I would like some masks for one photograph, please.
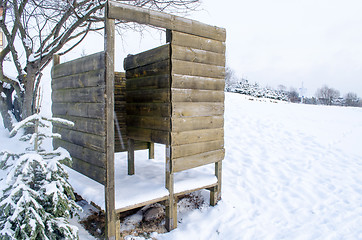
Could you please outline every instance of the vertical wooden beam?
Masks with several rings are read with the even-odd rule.
[[[128,139],[128,175],[134,175],[135,173],[134,155],[134,140],[129,138]]]
[[[115,28],[115,19],[108,19],[108,12],[109,10],[106,6],[105,13],[105,38],[104,42],[105,46],[105,79],[106,87],[105,92],[106,104],[105,108],[106,122],[106,169],[105,190],[106,224],[106,239],[115,240],[121,238],[117,234],[117,230],[120,226],[117,225],[117,218],[115,210],[115,197],[114,152],[114,68]]]
[[[211,206],[215,206],[220,199],[221,201],[221,192],[222,174],[222,161],[220,161],[215,163],[215,176],[216,176],[218,180],[217,185],[216,187],[211,188],[210,195],[210,204]]]
[[[148,142],[149,155],[149,159],[154,159],[154,143],[152,142]]]
[[[166,177],[165,175],[166,183],[166,188],[168,189],[169,193],[169,198],[166,202],[166,207],[165,211],[166,213],[165,226],[168,231],[170,231],[176,228],[177,228],[177,202],[174,195],[174,175],[172,167],[171,151],[171,147],[170,145],[166,145]]]
[[[53,57],[53,66],[55,66],[59,64],[60,64],[60,56],[58,54],[54,54]]]

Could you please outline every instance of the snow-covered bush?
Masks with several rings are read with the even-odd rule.
[[[10,135],[13,136],[17,134],[21,128],[34,127],[34,133],[22,136],[21,140],[27,141],[32,145],[19,154],[6,152],[7,151],[0,152],[0,167],[7,172],[6,178],[1,180],[3,184],[0,188],[3,192],[0,201],[0,239],[38,239],[42,240],[53,239],[78,239],[77,233],[78,229],[74,226],[70,225],[67,219],[73,216],[80,209],[74,200],[73,190],[67,180],[68,176],[61,164],[66,162],[70,163],[71,159],[69,154],[65,149],[59,148],[53,151],[46,151],[41,148],[42,141],[47,138],[60,138],[59,134],[50,133],[44,130],[53,122],[69,125],[74,125],[71,122],[57,118],[45,118],[38,113],[27,118],[15,125]]]

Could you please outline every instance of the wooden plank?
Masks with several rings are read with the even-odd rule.
[[[54,139],[53,144],[54,148],[61,147],[65,148],[69,152],[71,156],[81,160],[90,164],[98,167],[105,168],[105,162],[106,158],[105,153],[104,153],[91,149],[68,142],[61,139]]]
[[[225,54],[226,46],[225,41],[221,40],[221,41],[214,40],[207,38],[197,36],[180,32],[176,31],[167,31],[166,38],[167,36],[167,41],[174,45],[193,48],[211,52],[213,52],[221,54]]]
[[[155,63],[166,60],[170,58],[170,46],[171,45],[168,44],[161,46],[135,55],[128,55],[124,60],[124,70],[128,70]]]
[[[53,122],[53,126],[58,126],[63,128],[67,128],[71,130],[79,131],[80,132],[84,132],[96,135],[105,136],[105,124],[104,120],[100,119],[86,118],[69,116],[57,115],[52,115],[55,117],[66,119],[73,122],[75,126],[71,127],[68,127],[63,125],[59,125]]]
[[[134,149],[137,150],[144,150],[148,149],[148,142],[142,141],[138,141],[136,140],[134,145]],[[115,152],[123,152],[127,151],[127,146],[128,148],[127,141],[126,139],[124,147],[126,148],[123,148],[115,142]]]
[[[103,186],[105,183],[105,176],[106,170],[103,168],[98,167],[81,160],[74,157],[73,158],[73,163],[71,167],[71,168],[84,175],[102,184]]]
[[[127,111],[127,115],[147,116],[164,117],[169,117],[171,114],[171,104],[169,103],[128,103],[126,107]]]
[[[154,151],[155,153],[154,149],[155,151],[154,144],[153,142],[148,142],[149,157],[149,159],[154,159],[154,154],[155,156]]]
[[[169,191],[169,196],[167,200],[166,199],[165,210],[165,226],[168,231],[170,231],[177,227],[177,199],[175,199],[174,192],[174,174],[172,157],[171,152],[171,146],[167,144],[166,149],[166,153],[165,180],[165,185],[166,189]]]
[[[174,172],[178,172],[189,169],[217,162],[223,159],[224,159],[225,151],[224,149],[219,149],[219,150],[198,154],[190,156],[178,158],[172,160],[173,164],[173,170]]]
[[[180,32],[184,32],[217,40],[221,41],[225,41],[226,37],[226,29],[212,26],[193,20],[169,14],[162,12],[152,10],[147,8],[143,8],[129,5],[113,1],[108,1],[109,10],[108,14],[108,18],[111,18],[139,23],[167,29],[175,30]]]
[[[143,202],[132,205],[131,205],[116,209],[116,213],[118,214],[123,212],[138,208],[155,203],[164,201],[168,199],[168,196],[164,196],[162,197],[161,197],[153,199]]]
[[[100,119],[104,119],[105,108],[104,104],[100,103],[53,103],[52,106],[52,111],[54,115],[72,116],[79,117],[93,118]]]
[[[101,152],[105,152],[105,137],[77,131],[72,130],[63,128],[57,126],[53,126],[54,132],[56,132],[62,135],[62,139],[65,141],[71,142],[71,143],[91,149],[97,151]]]
[[[159,89],[143,90],[139,91],[137,90],[131,91],[127,91],[126,95],[126,99],[127,103],[165,103],[170,102],[170,90],[165,88],[166,89]]]
[[[212,116],[223,115],[224,113],[224,103],[212,102],[214,103],[194,102],[176,102],[172,103],[172,117],[195,117],[208,116]]]
[[[53,89],[52,94],[52,102],[61,103],[104,103],[105,101],[104,95],[105,93],[105,88],[103,87],[90,87],[84,88],[86,87],[82,88],[70,89],[57,90]]]
[[[205,90],[185,89],[180,89],[174,88],[176,89],[171,89],[172,94],[170,95],[172,96],[171,101],[174,102],[224,102],[224,91]]]
[[[169,117],[163,117],[143,116],[138,116],[128,115],[127,118],[127,126],[132,127],[145,128],[149,129],[160,130],[169,131],[171,127],[171,121]]]
[[[148,76],[141,78],[139,78],[127,79],[126,85],[126,89],[129,90],[134,90],[153,89],[166,88],[170,88],[170,75],[171,74],[167,73],[166,74],[153,76]]]
[[[170,136],[169,132],[149,129],[136,128],[132,127],[127,127],[127,136],[130,138],[143,141],[152,142],[163,144],[169,144],[170,142]]]
[[[162,61],[151,64],[144,66],[142,66],[138,68],[132,69],[126,71],[126,76],[128,82],[128,79],[153,76],[158,75],[162,75],[170,72],[170,62],[169,60],[166,60]]]
[[[180,145],[194,143],[206,142],[210,141],[219,140],[223,140],[224,135],[224,131],[223,127],[218,129],[205,129],[189,131],[181,132],[171,132],[171,145]]]
[[[214,90],[223,91],[225,86],[225,82],[224,78],[211,78],[196,76],[190,76],[178,74],[173,74],[172,77],[172,88],[191,89],[195,89]]]
[[[223,128],[224,124],[224,120],[223,116],[209,116],[205,117],[189,117],[179,118],[175,117],[171,119],[172,123],[172,131],[175,132],[188,131],[193,130],[204,129],[208,129]]]
[[[172,59],[174,59],[198,63],[211,64],[209,65],[225,66],[225,54],[223,53],[216,53],[212,52],[189,47],[179,46],[172,44]]]
[[[128,138],[128,158],[127,156],[128,162],[128,175],[134,175],[135,173],[134,155],[134,150],[135,152],[134,145],[134,140],[130,138]]]
[[[193,76],[197,76],[215,78],[221,78],[221,79],[225,78],[225,70],[224,66],[218,66],[206,64],[190,62],[173,59],[171,61],[172,69],[171,73],[172,75],[177,74]]]
[[[78,88],[89,87],[104,86],[104,69],[97,69],[95,70],[86,72],[82,72],[77,74],[71,75],[66,76],[52,79],[52,89],[59,90],[59,89]]]
[[[83,57],[67,62],[60,64],[57,65],[53,67],[51,72],[52,78],[57,78],[86,72],[93,71],[99,69],[104,69],[105,65],[104,58],[104,52],[99,52],[94,54]]]
[[[114,86],[115,74],[114,76],[115,69],[114,65],[115,59],[115,23],[114,19],[109,19],[105,16],[105,52],[104,57],[102,60],[105,64],[105,82],[106,88],[105,95],[106,101],[104,114],[106,121],[106,137],[105,141],[106,147],[106,170],[105,189],[106,227],[105,234],[106,239],[119,239],[121,236],[116,235],[118,227],[115,210],[115,180],[114,157],[115,150],[114,141]],[[106,6],[105,15],[106,15],[109,10]]]
[[[191,193],[197,191],[204,189],[208,189],[216,186],[218,184],[216,183],[212,184],[211,184],[196,188],[190,189],[185,190],[185,191],[175,193],[176,198],[177,197]]]
[[[184,157],[192,155],[200,154],[206,152],[212,151],[220,149],[223,149],[224,145],[224,141],[222,140],[217,140],[215,141],[203,142],[187,144],[175,146],[172,146],[171,148],[173,158],[177,158]]]

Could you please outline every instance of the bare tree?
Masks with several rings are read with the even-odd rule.
[[[339,91],[332,88],[330,88],[326,85],[323,86],[323,87],[317,90],[316,95],[316,96],[322,104],[331,105],[332,105],[333,101],[340,97],[340,93]]]
[[[347,93],[344,97],[344,98],[346,106],[358,106],[359,104],[359,99],[356,93],[351,92]]]
[[[5,127],[11,130],[12,126],[10,113],[13,114],[18,121],[34,113],[35,103],[39,86],[42,76],[42,71],[52,60],[53,55],[57,53],[61,55],[65,54],[73,49],[86,37],[89,32],[101,30],[103,27],[105,0],[0,0],[0,9],[3,9],[0,18],[0,27],[4,34],[7,44],[0,53],[0,107]],[[195,9],[198,5],[199,0],[118,0],[121,2],[147,8],[171,12],[186,12]],[[16,78],[11,78],[6,75],[6,69],[4,69],[4,60],[10,56],[17,72]],[[116,21],[118,33],[123,29],[129,27],[124,21]]]
[[[291,87],[288,93],[288,95],[289,101],[295,103],[300,102],[300,99],[299,94],[295,88]]]

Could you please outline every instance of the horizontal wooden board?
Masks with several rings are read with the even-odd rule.
[[[219,78],[223,79],[225,76],[225,70],[224,66],[218,66],[206,64],[199,63],[195,63],[191,62],[172,59],[172,73],[171,71],[172,76],[175,74],[187,75],[192,76],[197,76],[215,78]]]
[[[225,82],[224,78],[212,78],[196,76],[190,76],[178,74],[173,74],[172,77],[172,88],[189,89],[197,89],[210,90],[214,90],[223,91],[225,86]]]
[[[170,44],[175,45],[186,47],[194,48],[207,51],[223,54],[225,54],[226,46],[225,41],[219,41],[193,35],[185,33],[174,31],[170,31],[166,36],[168,37],[167,41],[172,43]]]
[[[103,136],[95,135],[87,133],[81,132],[76,131],[56,126],[53,126],[53,132],[55,132],[61,134],[63,140],[71,143],[91,149],[97,151],[101,152],[105,152],[105,137]]]
[[[132,127],[142,128],[158,130],[170,131],[171,125],[171,121],[169,117],[164,117],[144,116],[136,116],[128,115],[127,118],[127,126]]]
[[[61,147],[65,148],[69,152],[71,156],[79,159],[93,165],[103,168],[105,168],[106,157],[105,153],[100,152],[98,151],[74,144],[75,143],[68,142],[61,139],[55,139],[53,140],[53,144],[54,148]]]
[[[89,118],[104,119],[105,117],[105,105],[101,103],[53,103],[52,106],[52,111],[54,115],[73,116],[84,117]]]
[[[59,90],[53,90],[52,93],[52,102],[61,103],[105,103],[105,100],[104,96],[105,92],[105,88],[103,87],[88,87],[86,88],[67,89]]]
[[[142,141],[138,141],[136,140],[134,144],[134,150],[143,150],[148,149],[148,142]],[[115,152],[123,152],[127,151],[127,146],[128,148],[127,142],[127,140],[124,145],[124,148],[122,148],[122,146],[116,143],[115,144]]]
[[[169,103],[128,103],[126,106],[127,111],[127,115],[145,116],[164,117],[170,117],[171,115],[171,104]]]
[[[151,64],[170,59],[170,46],[171,45],[168,44],[161,46],[135,55],[128,55],[124,60],[124,68],[126,71],[132,69]]]
[[[172,54],[171,58],[174,59],[191,62],[208,64],[213,65],[221,66],[225,66],[225,54],[221,53],[216,53],[212,52],[189,47],[179,46],[173,44],[172,47]]]
[[[171,145],[180,145],[194,143],[205,142],[217,140],[223,140],[224,136],[224,131],[223,127],[218,129],[204,129],[188,131],[180,132],[172,132],[171,135]]]
[[[69,127],[63,125],[59,125],[55,123],[52,124],[55,126],[59,126],[65,128],[67,128],[81,132],[84,132],[97,135],[104,136],[105,136],[105,121],[101,119],[86,118],[70,116],[58,115],[54,115],[54,117],[57,117],[61,118],[66,119],[73,122],[74,126],[73,127],[69,126]]]
[[[140,68],[131,69],[126,71],[126,78],[128,82],[128,79],[146,77],[158,75],[162,75],[168,73],[170,73],[170,62],[169,60],[165,60],[163,61],[162,61],[145,66],[139,67]]]
[[[150,25],[157,27],[184,32],[192,34],[222,41],[225,41],[226,37],[226,29],[212,26],[193,20],[173,15],[158,11],[155,11],[148,8],[143,8],[120,3],[115,1],[108,1],[108,18],[110,18],[134,22],[141,24],[145,24]]]
[[[172,96],[171,101],[174,102],[219,102],[223,103],[224,101],[224,91],[205,90],[185,89],[179,89],[175,88],[177,89],[171,89],[172,94],[170,95]]]
[[[169,144],[170,142],[170,133],[167,131],[163,131],[148,129],[137,128],[131,127],[127,127],[127,136],[132,139],[144,141],[157,143],[164,144]]]
[[[52,89],[55,90],[73,88],[94,87],[100,87],[105,86],[104,73],[104,69],[97,69],[97,70],[86,72],[84,72],[68,76],[66,76],[58,78],[53,78],[52,81]]]
[[[165,88],[166,89],[157,89],[145,90],[137,91],[139,90],[131,91],[127,91],[126,94],[126,102],[129,103],[165,103],[170,102],[170,90]]]
[[[213,141],[196,143],[187,144],[175,146],[171,146],[171,147],[172,158],[177,158],[184,157],[192,155],[199,154],[206,152],[222,149],[224,148],[224,141],[222,140],[215,140],[217,141]]]
[[[131,91],[133,90],[154,89],[165,88],[169,88],[170,86],[170,75],[171,74],[167,73],[166,74],[153,76],[148,76],[141,78],[139,78],[127,79],[126,85],[126,89]]]
[[[83,57],[70,61],[61,64],[55,65],[52,69],[52,78],[57,78],[65,76],[87,72],[105,68],[105,57],[104,52],[100,52],[94,54]]]
[[[103,185],[105,184],[106,174],[106,170],[105,168],[101,168],[94,165],[88,163],[76,158],[71,158],[73,159],[73,163],[71,168],[84,175],[102,184]]]
[[[172,123],[172,131],[174,132],[189,131],[191,130],[208,129],[223,128],[224,124],[224,120],[223,116],[208,116],[206,117],[191,117],[177,118],[173,118],[171,119]]]
[[[210,116],[214,116],[223,115],[224,113],[224,103],[215,102],[209,103],[211,102],[173,102],[172,105],[172,117],[193,117]]]
[[[205,165],[223,160],[225,155],[225,151],[224,149],[220,149],[218,150],[212,151],[204,153],[194,155],[185,157],[177,158],[172,160],[173,168],[173,172],[177,172]]]

